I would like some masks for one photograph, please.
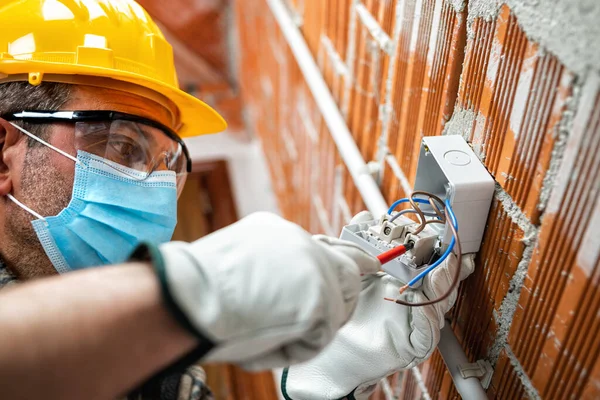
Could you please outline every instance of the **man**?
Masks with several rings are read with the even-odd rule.
[[[288,371],[285,382],[286,396],[317,398],[351,394],[357,386],[365,387],[396,369],[409,367],[427,358],[436,346],[444,312],[451,307],[453,299],[417,310],[381,302],[381,294],[397,290],[397,281],[377,273],[379,262],[352,244],[325,237],[312,237],[297,226],[269,214],[257,214],[192,244],[168,243],[176,222],[176,201],[191,165],[182,137],[221,131],[227,126],[214,110],[177,88],[171,48],[146,12],[132,0],[43,1],[13,0],[0,5],[0,197],[0,285],[63,273],[68,274],[0,292],[0,386],[3,398],[112,398],[129,393],[131,398],[202,399],[210,397],[199,368],[183,369],[200,359],[206,362],[234,362],[252,371],[285,366],[312,359],[333,339],[337,330],[352,316],[361,290],[361,275],[366,276],[358,313],[347,326],[360,326],[361,335],[346,330],[330,347],[336,354]],[[348,335],[361,338],[388,325],[390,320],[397,320],[397,338],[375,344],[359,340],[366,357],[343,358],[351,353],[343,338]],[[452,269],[461,267],[453,258],[424,283],[424,296],[434,296],[447,290]],[[338,378],[330,384],[339,364],[353,372],[371,356],[373,364],[382,355],[393,359],[363,377],[359,372],[348,379]],[[378,320],[369,321],[369,310],[383,307]]]
[[[378,262],[351,248],[312,239],[300,229],[272,216],[256,215],[193,248],[171,243],[158,250],[155,246],[170,240],[176,221],[176,200],[191,164],[181,137],[223,130],[226,126],[220,116],[204,103],[178,90],[171,49],[142,7],[130,1],[44,2],[28,0],[4,2],[0,9],[0,141],[2,152],[0,167],[0,244],[2,284],[126,261],[139,243],[147,243],[135,256],[153,264],[161,280],[166,303],[181,325],[197,338],[197,349],[188,355],[194,362],[212,349],[212,360],[237,362],[261,368],[307,359],[330,341],[336,330],[349,318],[360,288],[360,273],[376,272]],[[85,385],[82,377],[66,391],[77,398],[90,398],[93,394],[120,395],[166,363],[147,370],[152,360],[138,357],[143,367],[100,381],[106,392]],[[142,387],[130,397],[156,398],[165,393],[180,392],[180,368],[174,375],[163,374]],[[85,332],[71,329],[63,334],[80,350],[72,357],[87,356],[82,362],[98,362],[98,352],[85,353]],[[185,378],[199,383],[188,390],[190,398],[202,398],[202,376],[195,368]],[[86,369],[76,362],[72,370],[55,359],[37,359],[39,366],[53,362],[70,377]],[[112,300],[112,309],[136,316],[138,302]],[[117,334],[117,327],[104,325],[102,308],[81,310],[99,319],[89,323]],[[120,364],[129,348],[111,352],[108,344],[100,352]],[[46,398],[51,391],[43,385],[23,386],[22,390],[37,387]],[[298,285],[303,286],[303,296],[291,297]],[[27,340],[28,346],[43,346],[39,341]],[[101,338],[101,328],[90,331]],[[288,265],[292,271],[272,268]],[[201,303],[202,314],[193,315]],[[70,306],[82,308],[83,300]],[[12,363],[12,370],[19,371],[18,363]],[[131,291],[144,298],[133,285]],[[66,350],[58,354],[69,359]],[[75,386],[89,390],[80,393]]]

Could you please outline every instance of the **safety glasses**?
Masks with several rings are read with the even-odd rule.
[[[180,193],[186,179],[187,173],[191,172],[191,161],[187,147],[181,138],[169,128],[155,121],[134,115],[112,111],[95,110],[87,111],[34,111],[24,111],[0,116],[7,120],[20,120],[30,123],[73,123],[75,127],[75,148],[101,157],[141,173],[131,174],[133,179],[144,180],[154,171],[172,171],[176,173],[178,193]]]

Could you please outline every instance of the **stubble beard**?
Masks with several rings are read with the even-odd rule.
[[[30,208],[43,216],[53,216],[59,214],[68,204],[71,198],[73,182],[53,166],[49,155],[52,150],[45,147],[36,146],[28,148],[22,176],[22,195],[18,200]],[[30,222],[36,218],[12,202],[8,202],[6,221],[7,242],[3,252],[4,260],[9,268],[22,279],[28,279],[56,274],[57,272],[47,256]]]

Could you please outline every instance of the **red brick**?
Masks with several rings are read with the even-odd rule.
[[[474,273],[467,280],[462,283],[459,297],[452,313],[454,324],[454,329],[467,352],[468,356],[474,361],[487,355],[487,351],[496,338],[497,330],[494,313],[499,311],[501,304],[509,289],[509,282],[514,273],[521,258],[524,248],[522,241],[523,232],[510,218],[505,211],[501,202],[494,200],[490,211],[481,249],[476,260],[476,267]]]
[[[554,140],[573,78],[552,55],[539,49],[538,45],[528,40],[508,6],[504,5],[496,22],[477,21],[474,26],[475,37],[468,46],[459,101],[461,108],[475,112],[477,116],[468,135],[476,149],[480,153],[487,168],[534,224],[539,222],[540,211],[538,204],[543,181],[549,166]]]
[[[453,398],[449,394],[453,389],[453,385],[446,368],[440,353],[437,349],[430,359],[421,365],[420,368],[427,388],[430,395],[434,398],[438,398],[442,399]]]
[[[473,37],[467,41],[465,56],[458,97],[459,106],[467,110],[476,110],[480,103],[484,82],[482,78],[485,74],[492,49],[491,43],[493,38],[496,25],[496,21],[485,21],[479,18],[472,22]]]
[[[157,20],[167,26],[174,36],[187,47],[201,57],[216,71],[225,71],[229,62],[229,56],[227,50],[227,26],[225,22],[228,18],[227,6],[223,3],[215,2],[200,4],[191,2],[187,0],[178,0],[171,2],[144,0],[138,2]],[[195,77],[198,79],[203,77]]]
[[[514,367],[511,363],[506,351],[503,350],[497,363],[494,372],[490,389],[488,391],[488,395],[490,399],[504,399],[509,400],[526,398],[525,394],[525,390]]]
[[[409,192],[408,194],[404,189],[400,183],[399,179],[396,175],[388,159],[385,159],[383,166],[383,181],[381,187],[382,192],[386,201],[391,205],[395,201],[402,198],[408,197]]]
[[[456,13],[446,1],[431,2],[367,0],[362,1],[391,37],[395,23],[388,4],[401,4],[403,15],[397,58],[388,75],[389,56],[366,50],[369,33],[358,23],[356,33],[353,93],[348,124],[367,162],[373,157],[378,138],[389,134],[387,143],[411,185],[417,158],[416,149],[423,135],[440,135],[458,97],[458,106],[477,118],[463,133],[484,156],[484,162],[502,187],[534,225],[541,225],[539,239],[533,254],[510,331],[509,346],[542,397],[550,399],[569,393],[578,398],[598,398],[600,341],[598,335],[581,334],[600,330],[597,312],[600,306],[598,261],[592,262],[588,251],[598,243],[583,244],[593,231],[589,219],[597,201],[600,164],[597,121],[600,107],[593,88],[585,87],[578,109],[588,111],[577,116],[549,204],[541,220],[538,202],[551,159],[557,131],[571,88],[572,77],[553,56],[528,40],[508,6],[503,6],[496,21],[475,20],[471,26],[474,36],[465,42],[465,13]],[[312,199],[318,194],[334,231],[353,214],[365,207],[348,171],[337,168],[341,160],[292,55],[281,36],[264,0],[235,2],[245,13],[239,18],[242,34],[243,66],[241,84],[255,133],[260,134],[283,214],[315,232],[322,231]],[[509,217],[501,202],[493,202],[475,273],[462,284],[455,308],[451,312],[453,328],[471,361],[487,357],[492,344],[499,345],[497,318],[524,250],[524,231]],[[323,1],[305,0],[303,31],[316,58],[323,52],[321,36],[326,35],[343,60],[346,56],[351,0]],[[494,383],[488,395],[501,399],[522,398],[525,394],[520,370],[503,351],[495,368]],[[426,384],[434,398],[456,398],[456,392],[437,352],[421,369]],[[320,56],[324,76],[338,104],[343,104],[346,81],[336,73],[329,57]],[[386,162],[381,190],[389,202],[406,194]],[[378,116],[388,78],[392,88],[389,132]],[[411,399],[421,394],[411,373],[404,374],[402,398]],[[458,93],[456,88],[464,51],[464,63]],[[355,87],[365,88],[376,96],[364,96]],[[373,67],[374,54],[380,56],[380,69]],[[338,203],[345,203],[349,211],[344,212]]]
[[[391,121],[388,134],[388,147],[397,158],[399,164],[411,182],[414,178],[419,145],[423,136],[439,135],[452,112],[456,96],[466,32],[464,13],[458,13],[446,2],[422,2],[417,10],[414,2],[405,2],[402,6],[403,19],[397,51],[397,58],[391,77],[385,76],[384,82],[390,79],[392,83],[392,100]]]
[[[466,39],[466,16],[464,12],[457,13],[449,2],[445,2],[437,8],[433,20],[438,20],[440,25],[437,32],[433,32],[428,51],[428,61],[425,66],[425,75],[416,131],[417,135],[414,142],[411,154],[419,154],[422,137],[439,135],[446,123],[450,118],[453,112],[456,100],[460,75],[464,58],[464,50]],[[405,171],[408,176],[413,177],[416,173],[416,163],[412,162],[411,169]]]
[[[598,200],[600,171],[600,79],[589,79],[583,90],[572,134],[569,138],[560,171],[557,177],[540,232],[539,240],[528,271],[528,276],[519,303],[519,318],[515,320],[510,333],[509,340],[515,354],[541,394],[553,398],[564,393],[572,393],[576,398],[581,395],[600,352],[600,338],[594,333],[600,331],[600,269],[598,252],[597,225],[592,221],[600,219]]]
[[[326,2],[319,0],[303,0],[302,4],[298,4],[296,10],[302,17],[302,21],[303,23],[301,29],[309,48],[316,60],[320,41],[321,34],[323,33],[324,22],[326,17]],[[270,11],[266,10],[264,11],[268,13]],[[256,7],[257,3],[258,2],[254,2]]]
[[[404,374],[402,381],[401,392],[403,398],[408,399],[421,399],[421,391],[418,384],[411,371],[407,370]]]
[[[594,400],[600,398],[600,358],[596,356],[596,361],[593,369],[590,373],[590,377],[584,388],[581,398],[587,400]]]
[[[357,26],[355,48],[356,56],[349,72],[353,79],[350,91],[349,110],[347,118],[348,126],[353,135],[364,158],[368,161],[373,159],[376,145],[375,134],[378,122],[378,114],[380,102],[380,89],[383,73],[382,63],[384,58],[383,54],[365,26],[358,19]]]

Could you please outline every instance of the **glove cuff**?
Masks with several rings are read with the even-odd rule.
[[[205,348],[204,354],[208,353],[216,344],[204,334],[194,327],[190,320],[177,303],[171,293],[170,290],[166,273],[166,266],[164,258],[158,247],[150,243],[142,242],[133,252],[129,257],[129,261],[139,261],[150,262],[158,278],[160,284],[163,300],[168,311],[182,327],[194,336],[200,341],[200,346]]]
[[[301,399],[293,399],[288,392],[288,380],[289,370],[290,366],[283,369],[281,380],[281,394],[285,400],[303,400]],[[338,399],[333,400],[358,400],[354,396],[355,389],[350,393]]]

